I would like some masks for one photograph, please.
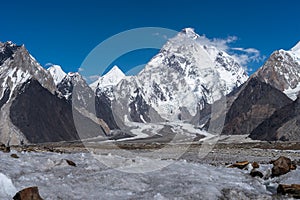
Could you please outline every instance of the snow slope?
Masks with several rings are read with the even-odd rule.
[[[240,65],[230,56],[226,52],[219,50],[213,46],[206,46],[200,43],[199,38],[200,36],[194,32],[192,28],[185,28],[178,35],[171,39],[164,45],[159,54],[154,57],[137,76],[141,84],[140,88],[144,91],[146,102],[152,106],[161,116],[167,119],[171,119],[180,113],[180,108],[185,107],[193,116],[196,112],[196,109],[199,103],[201,107],[207,103],[212,103],[217,100],[222,96],[227,94],[247,80],[248,76]]]
[[[55,85],[58,85],[66,75],[66,73],[62,70],[61,66],[57,65],[52,65],[52,66],[47,69],[47,70],[52,76],[54,80]]]
[[[289,97],[293,100],[295,100],[300,90],[300,41],[294,47],[289,50],[283,50],[283,49],[273,52],[272,54],[266,62],[255,74],[258,77],[265,82],[270,84],[276,88],[282,91]]]
[[[201,44],[200,37],[192,28],[186,28],[168,41],[162,48],[158,54],[154,56],[141,72],[137,76],[126,77],[122,71],[116,66],[106,74],[90,85],[95,90],[97,97],[104,93],[112,102],[116,101],[118,105],[113,106],[114,111],[125,120],[125,115],[129,116],[133,122],[149,122],[170,120],[171,121],[180,119],[185,120],[190,119],[192,115],[195,115],[198,107],[202,108],[206,103],[212,103],[227,94],[247,80],[248,77],[243,68],[229,55],[213,46],[209,46]]]
[[[95,91],[98,88],[105,88],[114,86],[118,84],[125,76],[125,74],[120,70],[118,66],[114,66],[111,70],[104,75],[99,78],[98,80],[91,84],[90,83],[90,87]]]

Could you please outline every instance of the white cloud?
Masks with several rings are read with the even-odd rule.
[[[54,65],[54,64],[50,62],[48,63],[47,63],[43,66],[46,68],[50,67]]]
[[[217,49],[222,50],[226,52],[230,55],[238,62],[243,66],[245,67],[249,67],[248,71],[253,71],[253,69],[251,69],[249,65],[254,62],[258,63],[265,59],[266,57],[261,55],[260,51],[254,48],[250,48],[234,47],[234,43],[238,40],[238,37],[234,36],[230,36],[226,38],[216,38],[210,39],[208,38],[204,35],[203,35],[199,37],[199,42],[203,45],[211,46],[215,46]]]
[[[93,76],[89,76],[87,79],[88,82],[93,82],[99,79],[101,77],[98,75],[91,75]]]
[[[84,71],[84,68],[79,67],[78,70],[78,72],[80,72]]]
[[[228,51],[226,50],[230,49],[229,44],[234,43],[234,42],[239,39],[235,36],[230,36],[224,39],[219,38],[215,38],[211,39],[207,38],[205,35],[201,35],[203,36],[200,36],[198,40],[199,40],[201,44],[209,46],[214,46],[218,49],[225,51]]]

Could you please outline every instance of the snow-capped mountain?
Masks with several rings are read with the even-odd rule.
[[[55,85],[58,85],[63,79],[66,75],[66,73],[62,70],[61,66],[57,65],[53,65],[46,70],[50,73],[54,80]]]
[[[299,62],[300,54],[300,41],[290,50],[297,56]]]
[[[32,80],[35,80],[52,95],[53,95],[56,89],[54,83],[52,76],[32,57],[26,49],[24,45],[20,46],[11,42],[0,43],[0,100],[1,104],[0,125],[0,140],[3,141],[13,143],[17,143],[22,140],[26,140],[20,129],[11,119],[16,117],[14,114],[12,106],[20,95],[25,92],[23,85],[28,83]],[[21,104],[25,105],[25,102],[18,102]],[[22,120],[26,120],[23,117]],[[29,126],[26,123],[25,126]]]
[[[72,103],[73,107],[77,110],[83,115],[87,117],[92,119],[103,127],[105,134],[109,134],[110,129],[114,129],[119,128],[115,121],[111,108],[110,100],[107,100],[106,96],[100,96],[102,95],[95,96],[95,93],[89,86],[83,78],[78,72],[75,73],[69,72],[62,80],[57,86],[59,92],[61,96],[62,96],[70,102]]]
[[[122,71],[118,66],[113,66],[111,70],[104,75],[98,78],[98,80],[89,85],[95,92],[96,88],[102,88],[114,86],[118,84],[125,76],[125,75]]]
[[[111,100],[115,99],[114,98],[114,86],[116,86],[120,81],[126,77],[124,73],[120,70],[118,66],[114,66],[111,70],[104,75],[98,78],[98,80],[91,84],[90,85],[90,86],[94,92],[95,90],[96,95],[99,96],[103,95],[103,94]]]
[[[300,90],[300,42],[298,42],[296,46],[289,50],[278,50],[273,52],[262,68],[261,68],[254,74],[257,76],[263,81],[270,84],[276,88],[282,91],[293,100],[295,100]]]
[[[19,46],[10,42],[0,43],[0,137],[0,142],[7,144],[34,143],[64,141],[72,141],[84,138],[103,136],[110,133],[110,126],[115,128],[111,110],[101,101],[95,106],[95,96],[92,90],[78,73],[68,73],[66,76],[59,66],[53,66],[48,70],[44,69],[29,53],[24,46]],[[108,118],[99,118],[95,107],[102,114]]]
[[[230,56],[226,52],[219,50],[215,47],[202,45],[199,40],[200,36],[194,32],[192,28],[185,28],[178,35],[168,41],[159,52],[145,67],[137,76],[145,96],[145,101],[150,105],[165,119],[174,119],[180,114],[183,107],[191,114],[195,116],[198,104],[202,107],[207,103],[212,103],[217,100],[222,96],[227,94],[247,80],[248,76],[240,65]]]
[[[29,54],[24,45],[20,46],[16,45],[11,42],[0,43],[0,66],[1,64],[0,73],[0,86],[1,84],[0,92],[1,98],[6,88],[11,91],[9,96],[12,96],[15,88],[23,83],[25,83],[28,79],[33,78],[37,80],[41,83],[44,88],[50,89],[48,90],[54,93],[55,87],[52,76]]]

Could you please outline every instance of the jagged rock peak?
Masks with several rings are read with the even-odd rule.
[[[57,65],[52,65],[52,66],[47,69],[47,70],[52,76],[54,80],[55,85],[58,85],[63,79],[66,75],[66,73],[62,70],[61,66]]]

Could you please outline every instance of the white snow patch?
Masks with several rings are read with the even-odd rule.
[[[0,199],[11,199],[17,192],[17,190],[13,184],[11,179],[2,173],[0,173]]]
[[[46,70],[50,73],[54,80],[55,85],[58,85],[63,79],[66,75],[66,73],[62,70],[61,66],[57,65],[53,65]]]
[[[117,85],[125,76],[125,74],[120,70],[118,66],[114,66],[111,70],[104,75],[99,78],[98,80],[91,84],[90,83],[90,87],[95,91],[99,86],[100,88],[111,87]]]

